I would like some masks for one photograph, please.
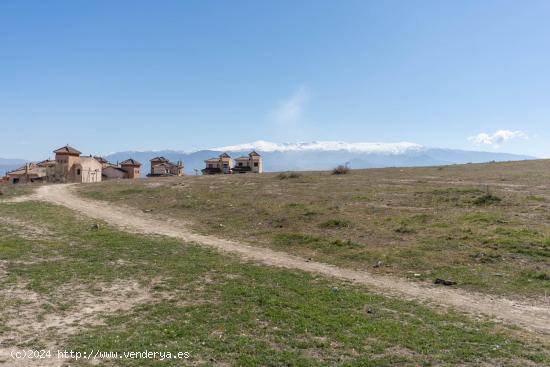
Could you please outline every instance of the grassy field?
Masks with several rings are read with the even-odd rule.
[[[126,366],[236,365],[241,366],[454,366],[541,366],[550,365],[549,345],[518,330],[484,321],[474,321],[454,311],[436,311],[418,304],[372,294],[367,289],[294,271],[276,269],[244,263],[192,244],[186,244],[167,238],[132,235],[75,215],[68,210],[47,204],[31,202],[6,204],[0,204],[0,348],[63,348],[75,351],[152,351],[189,352],[191,357],[186,362],[131,359],[104,360],[101,365]],[[333,178],[312,174],[299,179],[306,182],[319,182]],[[272,183],[278,178],[267,176],[263,178],[229,178],[243,180],[265,180]],[[81,360],[70,365],[92,365],[90,361]],[[322,232],[336,229],[312,226]],[[159,188],[148,188],[160,196]],[[322,224],[332,217],[317,219]],[[170,184],[191,181],[187,178]]]
[[[436,278],[452,279],[465,289],[510,296],[543,298],[546,292],[550,293],[550,212],[550,160],[421,168],[398,168],[351,171],[348,175],[332,175],[328,172],[321,172],[169,178],[111,182],[78,187],[81,195],[141,209],[153,215],[185,219],[198,232],[239,240],[284,251],[319,261],[380,273],[388,273],[422,282],[432,282]]]
[[[33,188],[37,186],[30,184],[26,185],[20,185],[2,184],[0,187],[0,200],[14,198],[12,197],[28,194],[33,191]]]

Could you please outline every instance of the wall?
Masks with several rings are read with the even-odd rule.
[[[81,182],[85,183],[94,182],[101,182],[102,178],[102,167],[101,163],[96,160],[95,158],[91,157],[80,157],[79,167],[77,167],[81,169],[81,175],[76,177],[76,168],[75,171],[75,182]]]
[[[121,179],[125,177],[125,172],[123,172],[116,168],[111,166],[108,166],[102,169],[102,175],[106,175],[106,179]]]

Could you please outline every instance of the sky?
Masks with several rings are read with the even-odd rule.
[[[48,1],[6,0],[0,2],[0,158],[47,159],[53,149],[68,143],[89,155],[129,150],[173,149],[187,151],[264,140],[278,142],[319,141],[372,142],[411,142],[432,147],[510,152],[550,158],[550,1],[465,0],[459,1],[378,0],[306,1],[116,0],[86,0]]]

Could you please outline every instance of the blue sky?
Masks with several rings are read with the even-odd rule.
[[[50,155],[52,148],[69,143],[86,153],[102,154],[124,150],[166,149],[190,150],[243,143],[261,139],[275,142],[292,141],[335,140],[355,142],[413,142],[429,146],[514,152],[550,158],[550,1],[388,1],[234,1],[78,1],[39,1],[9,0],[0,2],[0,156],[37,159]]]

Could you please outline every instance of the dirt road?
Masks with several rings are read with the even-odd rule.
[[[485,315],[498,320],[517,325],[546,337],[550,336],[550,304],[529,304],[503,298],[468,292],[457,289],[412,283],[405,280],[388,276],[374,275],[367,272],[341,268],[327,264],[310,261],[284,253],[265,248],[194,233],[186,227],[184,223],[156,218],[150,214],[113,206],[108,203],[84,199],[75,195],[71,190],[71,185],[49,185],[40,187],[30,198],[49,202],[64,206],[92,218],[99,219],[134,233],[155,234],[168,236],[214,248],[220,251],[238,255],[242,258],[266,265],[299,270],[333,277],[365,285],[377,292],[442,306],[449,306],[474,315]]]

